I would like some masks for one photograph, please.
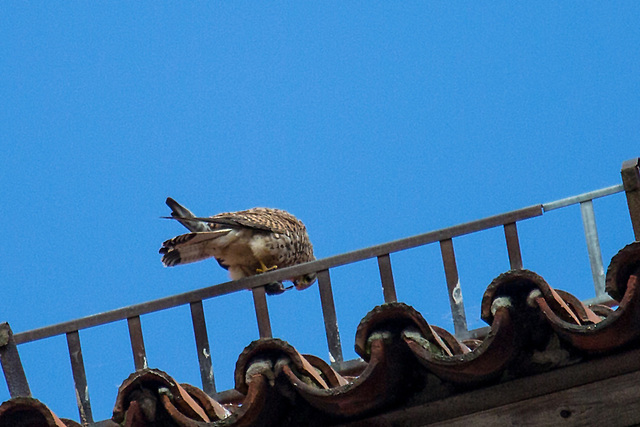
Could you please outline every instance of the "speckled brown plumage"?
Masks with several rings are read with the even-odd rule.
[[[211,257],[215,258],[222,267],[229,270],[231,278],[235,280],[275,268],[284,268],[297,264],[314,260],[313,248],[303,223],[285,210],[266,208],[255,208],[243,211],[222,213],[206,218],[197,218],[189,211],[169,197],[166,202],[172,209],[172,216],[193,232],[177,236],[164,242],[159,252],[163,254],[162,261],[165,266],[172,266],[194,262]],[[303,289],[311,285],[315,279],[315,275],[307,275],[290,279],[298,289]]]

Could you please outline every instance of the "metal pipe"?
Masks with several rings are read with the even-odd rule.
[[[542,209],[546,212],[590,200],[618,193],[624,191],[624,188],[622,184],[612,186],[570,197],[547,203],[542,204]]]
[[[588,200],[580,203],[580,207],[590,263],[595,291],[596,296],[602,296],[605,292],[605,277],[600,245],[597,230],[595,218],[595,214],[592,200]]]

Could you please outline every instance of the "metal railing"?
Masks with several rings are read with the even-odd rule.
[[[542,205],[544,212],[550,211],[577,204],[579,204],[580,208],[587,248],[595,292],[595,297],[589,303],[601,302],[610,299],[605,292],[605,278],[604,267],[598,235],[593,204],[594,199],[622,192],[625,189],[623,184],[617,185],[548,203]]]
[[[509,261],[511,269],[519,269],[523,266],[517,227],[519,221],[540,216],[548,211],[580,203],[587,245],[597,301],[607,297],[604,291],[604,274],[592,200],[598,198],[625,191],[636,240],[640,239],[640,179],[638,173],[638,158],[623,163],[622,184],[549,203],[541,204],[430,232],[266,273],[81,318],[12,335],[7,324],[0,325],[0,358],[11,397],[29,395],[29,388],[17,351],[17,345],[60,335],[66,335],[81,422],[88,424],[94,423],[91,408],[79,334],[80,330],[123,320],[127,321],[134,362],[136,370],[148,367],[140,319],[142,315],[182,305],[190,306],[203,390],[212,397],[216,393],[209,341],[203,306],[203,300],[247,289],[252,289],[254,304],[260,337],[271,337],[271,326],[264,285],[289,278],[316,272],[331,363],[339,370],[346,365],[343,357],[331,282],[330,272],[332,268],[377,257],[384,301],[391,302],[397,300],[390,255],[392,253],[437,242],[440,246],[454,327],[456,336],[461,339],[480,335],[480,330],[468,331],[453,242],[454,238],[467,234],[498,227],[503,227]]]

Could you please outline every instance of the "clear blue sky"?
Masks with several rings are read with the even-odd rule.
[[[0,318],[18,332],[227,281],[226,272],[212,261],[169,269],[162,267],[157,251],[162,241],[184,231],[179,224],[158,218],[169,213],[163,201],[170,195],[201,216],[262,205],[289,210],[306,223],[319,258],[617,184],[622,160],[640,156],[640,2],[397,2],[60,2],[4,1],[0,9],[0,190],[4,243],[0,248],[2,291]],[[551,283],[587,299],[593,292],[578,207],[574,206],[519,225],[524,263]],[[133,369],[125,322],[80,332],[95,419],[110,418],[117,387]],[[250,292],[244,291],[205,303],[218,390],[230,389],[236,356],[258,335]],[[439,248],[435,245],[392,256],[399,299],[418,308],[429,322],[451,329]],[[185,383],[200,384],[188,306],[142,317],[149,363]],[[64,336],[19,347],[34,394],[62,417],[78,418]],[[501,229],[454,240],[469,323],[478,328],[480,297],[492,278],[509,268]],[[287,340],[300,351],[328,358],[316,286],[269,299],[274,335]],[[353,341],[357,322],[382,299],[375,260],[331,271],[345,358],[354,358]],[[604,262],[633,237],[622,194],[595,202]],[[0,402],[9,398],[6,388],[0,385]]]

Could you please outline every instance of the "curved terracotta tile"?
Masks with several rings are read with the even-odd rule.
[[[277,425],[279,419],[283,416],[279,412],[280,406],[273,403],[273,393],[270,394],[270,389],[267,378],[263,375],[257,374],[249,379],[248,384],[248,390],[242,405],[229,415],[217,422],[210,423],[196,420],[186,416],[183,412],[174,405],[175,401],[169,397],[168,393],[160,393],[160,401],[164,409],[178,426],[185,427],[203,427],[215,425],[221,425],[239,427],[249,427]]]
[[[362,319],[357,328],[355,340],[355,352],[366,361],[370,359],[370,354],[367,341],[373,333],[377,330],[395,331],[399,334],[407,328],[412,328],[416,329],[425,337],[434,343],[440,350],[449,355],[453,355],[459,348],[459,343],[454,344],[449,343],[440,336],[432,326],[427,323],[421,314],[412,307],[406,304],[397,302],[383,304],[375,307]]]
[[[448,331],[444,329],[434,325],[430,325],[431,331],[436,334],[446,343],[448,348],[451,350],[451,354],[454,355],[469,353],[471,350],[465,343],[460,341],[452,334]]]
[[[468,384],[482,382],[500,376],[513,358],[517,348],[515,344],[515,331],[509,308],[500,306],[494,314],[490,332],[477,348],[472,351],[452,356],[441,355],[431,352],[423,337],[408,333],[403,334],[405,341],[420,363],[428,370],[443,380],[461,384]]]
[[[224,425],[232,425],[235,427],[243,427],[267,425],[273,419],[278,419],[278,413],[274,414],[277,410],[278,406],[275,405],[269,409],[270,388],[268,379],[264,375],[256,374],[249,379],[248,383],[246,396],[242,404],[231,416],[224,420]]]
[[[490,325],[493,319],[493,315],[491,309],[492,302],[499,296],[506,296],[511,298],[514,304],[519,305],[516,309],[522,309],[532,291],[538,290],[559,317],[568,322],[576,324],[581,324],[580,320],[566,303],[553,288],[551,288],[543,278],[534,272],[526,269],[520,269],[509,271],[501,274],[492,281],[485,292],[482,299],[481,314],[481,318]]]
[[[240,393],[244,393],[248,390],[246,379],[247,374],[252,368],[252,364],[258,361],[264,364],[264,369],[260,368],[261,371],[271,379],[272,383],[274,379],[273,368],[283,357],[291,361],[296,367],[296,369],[310,381],[323,388],[329,388],[327,381],[317,369],[308,361],[292,346],[285,341],[279,339],[269,338],[263,338],[254,341],[245,348],[237,360],[234,375],[235,383],[235,387]],[[253,367],[254,371],[258,365]]]
[[[185,416],[196,421],[209,422],[210,419],[203,408],[190,396],[188,392],[167,374],[157,369],[143,369],[131,374],[122,384],[119,388],[113,412],[112,420],[118,424],[125,420],[127,411],[132,401],[136,400],[148,421],[153,422],[157,414],[158,402],[163,395],[170,395],[173,406],[179,410]]]
[[[568,323],[558,316],[543,297],[536,298],[536,302],[547,319],[554,331],[565,341],[575,348],[589,352],[597,353],[610,351],[626,345],[640,338],[640,297],[638,276],[630,274],[625,287],[625,293],[616,310],[609,314],[607,318],[597,324],[577,325]]]
[[[210,425],[210,423],[201,421],[188,417],[179,409],[174,405],[174,400],[170,397],[168,393],[160,392],[160,401],[164,408],[171,418],[172,421],[181,427],[205,427]]]
[[[397,401],[403,397],[403,393],[411,389],[410,382],[415,377],[410,374],[411,360],[407,358],[406,352],[402,352],[390,336],[378,332],[369,342],[369,362],[363,372],[351,383],[326,390],[308,385],[297,376],[288,365],[282,365],[281,370],[282,374],[287,378],[297,393],[313,407],[333,417],[344,418],[367,414],[375,411]]]
[[[146,426],[150,424],[149,419],[155,419],[155,415],[151,417],[148,416],[142,408],[141,403],[136,400],[130,401],[130,403],[128,408],[126,412],[126,418],[121,425],[124,427],[137,427]],[[154,403],[154,409],[156,404]]]
[[[640,265],[640,242],[635,242],[626,246],[613,257],[607,270],[606,283],[606,289],[613,298],[619,300],[618,308],[614,311],[607,312],[601,308],[595,309],[607,315],[604,319],[598,322],[591,322],[580,325],[568,323],[549,303],[548,299],[541,297],[534,299],[555,332],[566,342],[580,350],[593,353],[607,352],[626,345],[640,338],[640,291],[639,287]],[[575,310],[576,304],[569,302]]]
[[[626,291],[626,287],[628,282],[628,278],[635,272],[636,276],[640,275],[637,270],[640,268],[640,242],[637,241],[627,245],[612,257],[611,261],[607,269],[605,281],[605,288],[608,293],[614,300],[621,301]]]
[[[30,397],[16,397],[4,402],[0,406],[0,425],[6,426],[25,425],[59,427],[80,427],[80,425],[74,421],[65,419],[64,422],[51,411],[48,407],[38,400]]]
[[[190,384],[182,383],[181,387],[185,389],[190,396],[204,409],[207,415],[211,420],[224,419],[231,415],[231,412],[218,402],[209,396],[202,390]]]
[[[412,334],[420,336],[436,352],[444,355],[463,354],[471,353],[469,348],[443,329],[429,325],[415,309],[403,303],[394,302],[381,305],[374,308],[365,316],[358,326],[355,343],[356,351],[368,362],[363,372],[350,383],[324,390],[310,385],[297,376],[290,366],[282,365],[279,370],[289,381],[296,391],[301,396],[313,407],[333,417],[354,417],[373,412],[404,398],[406,394],[424,386],[425,373],[416,361],[406,337]]]
[[[585,305],[576,297],[568,292],[557,289],[556,292],[569,307],[578,318],[581,324],[586,324],[590,323],[597,324],[604,319],[601,317],[590,308]]]
[[[595,304],[597,305],[592,305],[589,307],[594,313],[602,318],[606,318],[607,317],[615,311],[615,310],[610,307],[606,305],[600,304]]]
[[[327,381],[329,387],[335,387],[345,385],[349,383],[349,381],[337,372],[326,362],[320,358],[314,355],[304,354],[303,357],[315,368],[319,370]]]

